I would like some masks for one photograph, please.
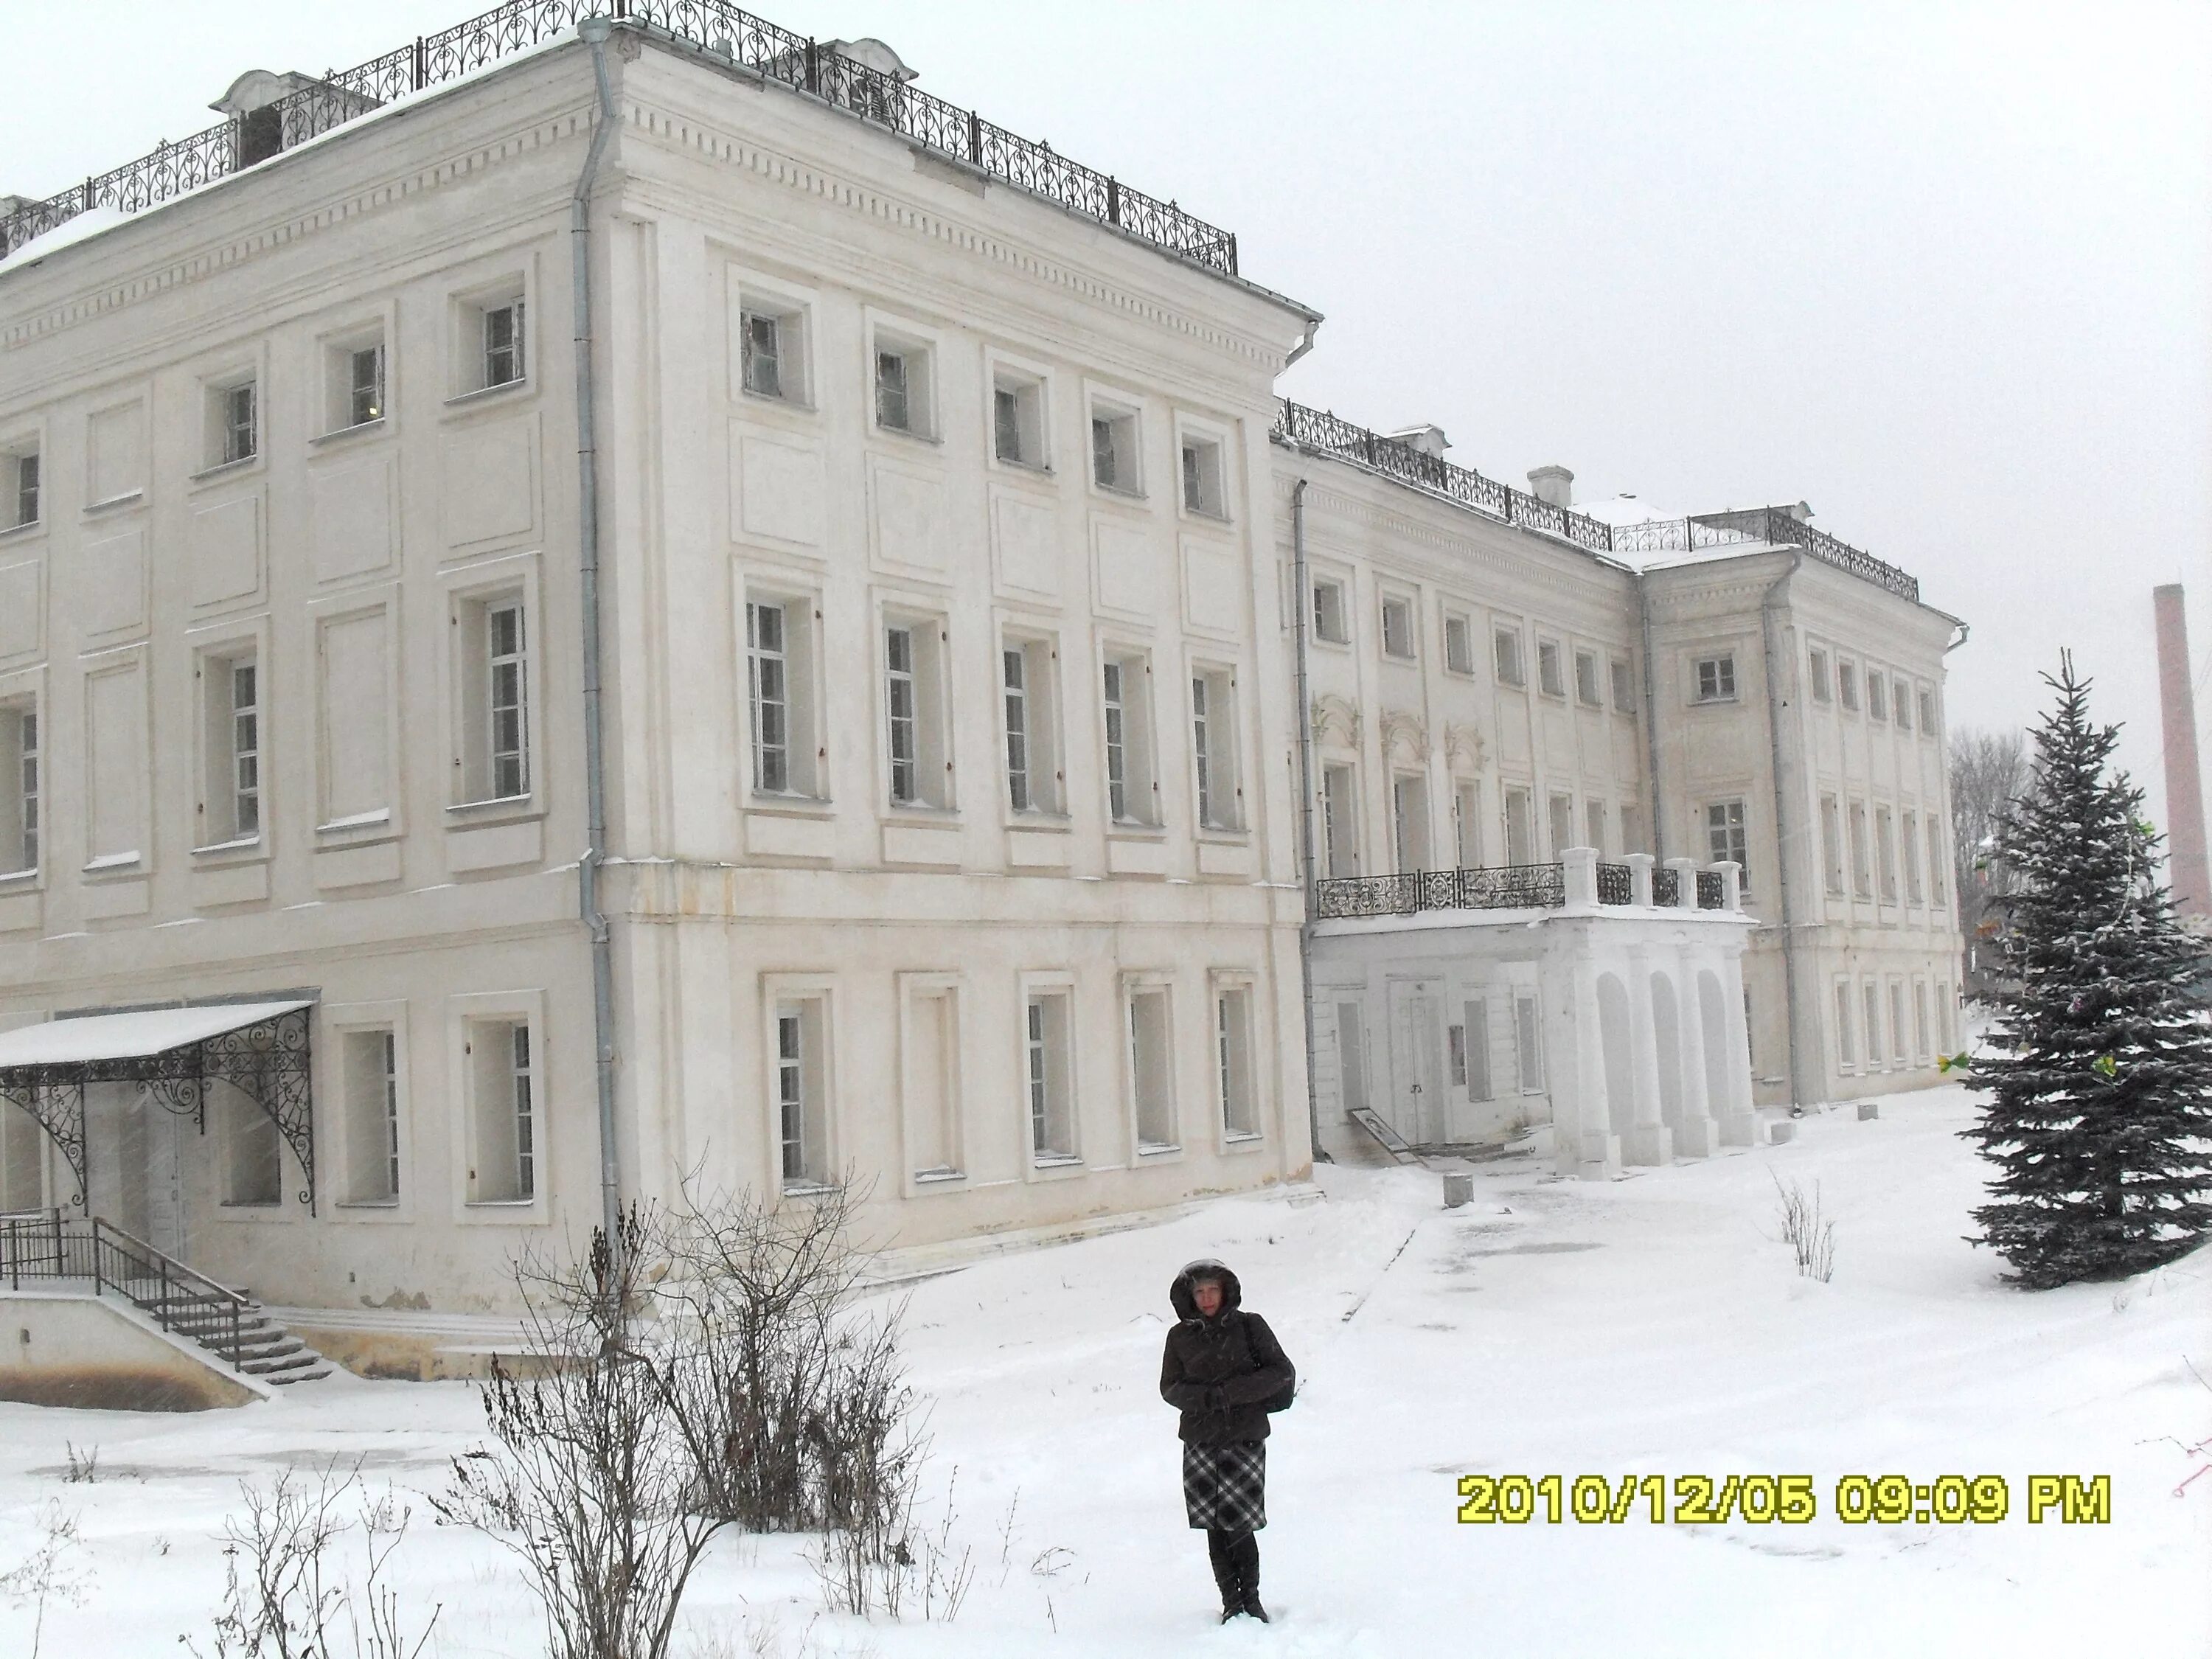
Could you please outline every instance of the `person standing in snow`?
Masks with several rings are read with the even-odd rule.
[[[1209,1554],[1223,1600],[1222,1623],[1243,1613],[1267,1622],[1268,1616],[1259,1599],[1259,1554],[1255,1532],[1266,1525],[1264,1498],[1268,1412],[1287,1406],[1295,1389],[1295,1371],[1264,1319],[1241,1308],[1241,1286],[1236,1274],[1217,1260],[1201,1258],[1182,1268],[1169,1293],[1178,1322],[1166,1336],[1160,1386],[1163,1398],[1182,1413],[1182,1481],[1188,1525],[1206,1533]]]

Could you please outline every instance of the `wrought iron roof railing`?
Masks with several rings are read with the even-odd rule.
[[[1282,399],[1271,434],[1279,443],[1345,459],[1514,526],[1541,532],[1590,551],[1625,556],[1732,546],[1789,545],[1909,601],[1919,602],[1917,578],[1804,523],[1783,507],[1765,507],[1617,526],[1567,509],[1328,413]]]
[[[1414,915],[1434,910],[1559,908],[1568,902],[1565,864],[1555,863],[1451,869],[1319,879],[1315,884],[1313,915],[1316,921]],[[1625,907],[1635,904],[1633,872],[1628,864],[1599,861],[1595,866],[1596,902],[1601,905]],[[1695,908],[1708,911],[1725,908],[1727,890],[1723,872],[1716,867],[1693,871]],[[1653,906],[1671,908],[1681,902],[1680,871],[1660,866],[1653,869]]]
[[[905,82],[720,0],[509,0],[489,11],[295,91],[264,110],[176,141],[60,194],[0,217],[0,258],[97,205],[133,213],[219,179],[405,94],[450,80],[564,33],[581,18],[612,13],[617,21],[645,25],[772,81],[817,97],[1000,180],[1224,275],[1237,274],[1236,236],[1164,202]]]

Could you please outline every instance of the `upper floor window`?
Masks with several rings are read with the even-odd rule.
[[[1001,463],[1043,470],[1048,465],[1044,428],[1044,387],[1041,379],[1001,368],[994,374],[992,400],[994,453]]]
[[[1818,703],[1831,702],[1833,695],[1831,661],[1828,652],[1818,647],[1810,648],[1808,654],[1808,678],[1812,698]]]
[[[0,707],[0,873],[18,874],[39,869],[41,787],[39,718],[35,704],[25,700]]]
[[[1113,823],[1128,824],[1158,823],[1158,788],[1151,746],[1150,668],[1140,653],[1110,655],[1102,667],[1109,813]]]
[[[204,846],[255,839],[260,832],[262,715],[260,678],[255,657],[250,650],[211,654],[202,660],[200,671],[207,733],[205,750],[207,778],[203,797],[200,836]]]
[[[1575,672],[1577,699],[1583,705],[1593,708],[1603,708],[1603,698],[1600,680],[1599,659],[1595,651],[1577,650],[1575,654]]]
[[[483,385],[488,388],[518,383],[525,378],[526,370],[523,300],[520,297],[487,308],[483,313]]]
[[[748,284],[739,291],[737,311],[738,384],[744,395],[804,406],[809,404],[807,307],[780,295],[759,290]]]
[[[1501,626],[1493,630],[1493,654],[1495,678],[1499,684],[1516,687],[1525,685],[1522,637],[1518,629]]]
[[[1863,802],[1853,801],[1848,808],[1852,872],[1852,887],[1855,896],[1865,899],[1872,896],[1872,854],[1869,844],[1867,809]]]
[[[1698,659],[1695,662],[1695,701],[1698,702],[1732,701],[1736,697],[1735,667],[1732,653],[1721,653],[1713,656]]]
[[[1741,799],[1708,804],[1705,811],[1709,859],[1713,862],[1733,861],[1744,872],[1742,884],[1747,889],[1749,885],[1745,804]]]
[[[1895,720],[1899,728],[1910,732],[1912,726],[1911,687],[1901,678],[1894,684]]]
[[[1092,403],[1090,419],[1091,459],[1094,483],[1102,489],[1133,495],[1142,494],[1138,452],[1138,421],[1135,410],[1103,402]]]
[[[458,671],[461,690],[456,774],[459,787],[457,804],[524,797],[531,792],[531,627],[523,593],[513,589],[468,597],[460,601],[454,619],[461,654]]]
[[[1053,666],[1056,653],[1049,639],[1007,637],[1001,651],[1002,693],[1004,703],[1009,804],[1015,811],[1062,811]]]
[[[1239,807],[1241,793],[1237,777],[1234,707],[1235,677],[1226,669],[1204,669],[1194,672],[1192,681],[1192,708],[1194,773],[1199,824],[1208,830],[1235,830],[1243,827]]]
[[[1218,441],[1185,434],[1180,442],[1180,451],[1183,507],[1186,512],[1216,518],[1226,517],[1222,447]]]
[[[1922,686],[1917,692],[1917,698],[1920,731],[1924,737],[1934,737],[1936,733],[1937,720],[1935,694],[1932,689]]]
[[[1335,762],[1323,765],[1321,795],[1322,842],[1327,875],[1335,878],[1358,874],[1358,813],[1356,775],[1352,765]]]
[[[760,594],[749,596],[746,605],[747,683],[750,731],[753,788],[759,793],[818,796],[822,755],[813,673],[816,615],[811,598]]]
[[[1610,660],[1610,669],[1613,708],[1618,713],[1634,714],[1637,705],[1635,683],[1632,664],[1627,659],[1616,657]]]
[[[1316,637],[1328,642],[1341,644],[1349,643],[1348,615],[1344,583],[1336,580],[1316,580],[1312,584],[1313,627]]]
[[[1466,616],[1449,615],[1444,619],[1445,665],[1448,670],[1455,673],[1469,674],[1474,673],[1471,623]]]
[[[1564,698],[1566,693],[1562,650],[1558,641],[1539,638],[1538,647],[1539,690],[1546,696]]]
[[[1414,655],[1412,602],[1401,597],[1386,596],[1381,601],[1380,613],[1382,650],[1385,655],[1400,659],[1411,659]]]
[[[1841,896],[1844,889],[1840,801],[1835,795],[1823,794],[1820,799],[1820,820],[1826,890],[1831,894]]]
[[[1837,682],[1839,703],[1844,710],[1855,712],[1859,708],[1858,674],[1856,665],[1848,659],[1839,659],[1837,665]]]
[[[345,385],[347,425],[363,425],[382,419],[385,412],[385,350],[381,341],[347,350]]]
[[[950,808],[951,772],[945,692],[946,629],[940,620],[892,618],[885,625],[885,696],[889,797],[893,805]]]
[[[38,523],[41,517],[41,469],[40,451],[27,441],[0,448],[0,530],[14,529]]]
[[[255,379],[246,376],[210,384],[206,392],[207,434],[203,466],[210,469],[252,459],[258,453],[258,389]]]
[[[1870,667],[1865,677],[1867,713],[1870,720],[1885,720],[1888,718],[1887,705],[1887,678]]]
[[[453,378],[455,394],[462,395],[521,384],[528,379],[529,358],[522,281],[517,276],[455,299]]]
[[[742,313],[741,369],[744,391],[757,396],[780,399],[787,397],[785,376],[785,328],[782,318],[762,312],[748,311]]]

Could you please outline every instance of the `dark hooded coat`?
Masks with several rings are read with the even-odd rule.
[[[1166,1336],[1160,1385],[1163,1398],[1182,1413],[1180,1438],[1188,1444],[1214,1445],[1262,1440],[1270,1433],[1266,1402],[1293,1388],[1296,1372],[1263,1318],[1241,1309],[1241,1286],[1236,1274],[1217,1261],[1203,1260],[1185,1266],[1170,1286],[1170,1299],[1179,1321]],[[1221,1310],[1212,1320],[1200,1316],[1192,1285],[1199,1278],[1218,1278],[1224,1289]]]

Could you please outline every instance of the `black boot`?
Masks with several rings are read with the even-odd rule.
[[[1236,1535],[1220,1528],[1207,1528],[1208,1555],[1223,1603],[1220,1622],[1224,1623],[1246,1611],[1239,1569],[1232,1540]]]
[[[1258,1595],[1260,1574],[1259,1552],[1255,1535],[1249,1532],[1242,1534],[1231,1550],[1240,1594],[1241,1611],[1264,1622],[1271,1622]]]

